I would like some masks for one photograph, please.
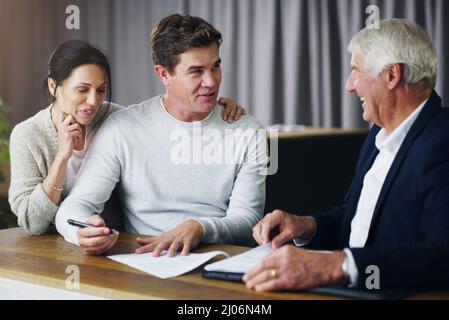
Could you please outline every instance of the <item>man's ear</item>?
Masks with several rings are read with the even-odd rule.
[[[55,93],[56,86],[57,88],[56,83],[52,78],[48,77],[47,81],[48,87],[48,89],[50,93],[54,98],[56,93],[56,91]]]
[[[168,85],[169,77],[170,74],[169,73],[166,67],[165,67],[161,65],[156,65],[154,68],[155,71],[157,75],[164,85]]]
[[[384,72],[384,78],[386,82],[387,86],[387,88],[391,90],[395,88],[401,83],[402,79],[402,72],[403,68],[401,64],[397,63],[389,66]]]

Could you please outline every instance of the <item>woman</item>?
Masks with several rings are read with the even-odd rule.
[[[44,87],[48,89],[52,97],[52,104],[32,117],[19,124],[13,129],[10,139],[11,171],[11,183],[9,191],[9,200],[12,211],[18,216],[18,222],[29,234],[38,235],[45,233],[53,223],[59,204],[68,194],[76,180],[85,155],[97,130],[110,114],[121,109],[118,105],[107,102],[111,100],[111,74],[108,61],[102,52],[85,41],[71,40],[59,46],[50,57],[49,66],[49,73],[44,82]],[[245,110],[236,106],[233,100],[221,98],[219,102],[227,105],[223,115],[224,120],[233,119],[238,120]]]

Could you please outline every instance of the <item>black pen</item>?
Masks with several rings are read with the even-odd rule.
[[[92,227],[96,227],[82,222],[71,219],[69,219],[68,218],[67,223],[73,226],[75,226],[81,228]],[[108,234],[113,234],[114,232],[114,231],[111,227],[110,229],[110,233]]]

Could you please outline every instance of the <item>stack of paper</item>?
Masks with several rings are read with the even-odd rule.
[[[183,256],[179,253],[173,257],[169,257],[166,250],[159,257],[155,257],[152,253],[136,254],[124,254],[108,256],[108,258],[127,265],[131,267],[151,274],[157,277],[165,279],[166,278],[178,276],[188,272],[196,268],[216,256],[221,255],[229,256],[225,251],[215,251],[204,253],[191,253],[187,256]]]
[[[209,271],[225,272],[236,273],[241,273],[245,274],[252,268],[262,261],[264,257],[268,255],[272,250],[271,243],[251,249],[246,252],[232,257],[227,259],[221,260],[211,264],[205,266],[204,270]]]

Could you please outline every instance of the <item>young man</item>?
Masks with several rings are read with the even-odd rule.
[[[265,197],[265,177],[262,173],[267,163],[265,144],[257,133],[261,126],[252,116],[246,116],[236,123],[230,124],[223,120],[215,107],[221,81],[220,54],[221,34],[212,26],[201,18],[177,15],[172,15],[161,20],[152,33],[153,60],[156,72],[165,87],[165,94],[129,107],[110,117],[99,131],[91,148],[80,177],[67,199],[62,203],[56,218],[57,229],[67,240],[83,247],[86,253],[97,254],[105,252],[115,244],[118,234],[109,230],[100,216],[92,214],[102,212],[104,203],[118,182],[125,216],[125,228],[130,232],[156,236],[137,240],[143,246],[136,250],[137,254],[152,251],[159,256],[163,250],[169,250],[169,256],[179,251],[186,255],[200,243],[228,243],[251,244],[251,230],[261,218]],[[77,229],[67,224],[67,219],[77,219],[96,227]]]

